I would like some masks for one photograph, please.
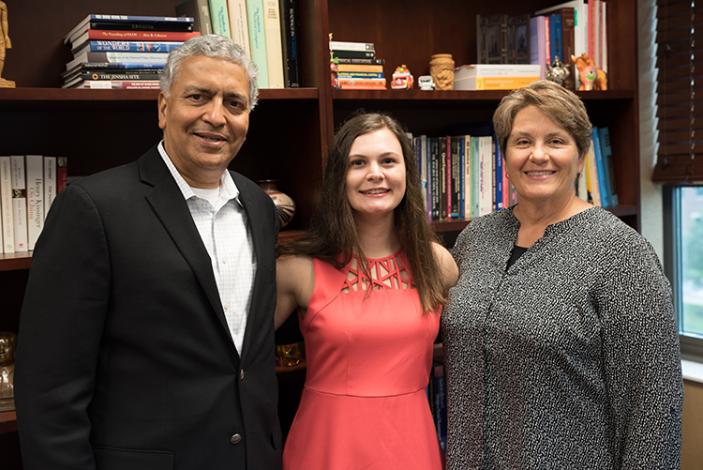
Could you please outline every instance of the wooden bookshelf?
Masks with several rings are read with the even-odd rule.
[[[259,104],[252,114],[248,139],[231,167],[255,180],[276,178],[280,190],[294,198],[297,208],[293,221],[280,236],[282,242],[301,235],[311,217],[320,188],[325,160],[336,127],[359,108],[392,113],[414,134],[445,135],[489,121],[504,91],[344,91],[330,89],[328,35],[333,32],[335,40],[374,42],[378,57],[385,59],[385,74],[389,78],[396,66],[405,63],[416,78],[427,73],[430,55],[440,52],[451,52],[457,65],[476,62],[476,14],[529,13],[561,2],[557,0],[497,0],[491,3],[461,0],[407,0],[401,5],[369,0],[311,0],[299,2],[301,27],[299,39],[303,89],[261,90]],[[73,0],[49,9],[44,0],[26,0],[9,4],[12,49],[8,50],[3,77],[17,81],[18,89],[0,89],[0,155],[31,154],[68,156],[69,176],[78,177],[132,161],[161,139],[157,123],[156,90],[89,90],[61,89],[61,73],[71,54],[63,44],[64,35],[88,13],[147,15],[174,15],[177,0]],[[616,186],[621,205],[611,211],[635,228],[639,228],[640,218],[638,106],[636,0],[608,0],[609,91],[605,92],[580,92],[595,126],[610,128]],[[0,317],[0,329],[16,330],[31,257],[28,253],[0,256],[0,290],[5,300]],[[300,391],[304,369],[280,371],[281,416],[284,426],[291,421]],[[433,222],[434,230],[447,241],[469,222],[453,220]],[[15,413],[0,413],[0,449],[15,429]],[[12,461],[19,462],[17,449]]]
[[[5,433],[12,432],[16,431],[16,411],[2,411],[0,414],[0,433]]]

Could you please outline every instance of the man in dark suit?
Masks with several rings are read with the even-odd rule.
[[[250,112],[256,101],[255,69],[237,44],[220,36],[205,36],[190,40],[171,54],[163,75],[158,106],[164,140],[133,163],[78,180],[57,197],[36,247],[20,320],[16,367],[16,397],[19,436],[25,470],[97,469],[104,470],[228,469],[271,470],[280,468],[281,435],[277,415],[277,386],[274,363],[275,241],[277,222],[273,203],[252,181],[226,169],[246,139]]]

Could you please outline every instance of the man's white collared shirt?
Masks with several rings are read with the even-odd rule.
[[[247,227],[246,213],[238,198],[239,192],[229,172],[224,170],[219,187],[212,190],[190,187],[177,170],[164,149],[162,141],[158,146],[159,152],[186,200],[189,210],[210,258],[215,279],[228,326],[237,351],[241,354],[256,267],[251,235]]]

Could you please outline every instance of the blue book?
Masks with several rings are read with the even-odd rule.
[[[179,47],[183,42],[140,41],[111,41],[93,40],[86,43],[87,50],[94,52],[143,52],[147,53],[152,52],[169,52]],[[80,51],[75,52],[80,54]]]
[[[495,151],[495,166],[494,164],[495,172],[495,210],[499,210],[503,208],[503,180],[502,176],[503,170],[503,161],[501,152],[497,137],[494,134],[493,140]]]
[[[596,166],[596,170],[601,200],[601,204],[603,208],[611,207],[610,198],[610,192],[607,180],[600,142],[599,132],[594,128],[592,135]]]
[[[598,128],[601,151],[608,188],[608,195],[611,206],[619,206],[619,199],[616,193],[616,189],[614,175],[612,148],[611,148],[609,129],[606,127]]]
[[[563,54],[562,21],[561,13],[554,13],[550,15],[550,54],[550,64],[554,61],[555,57],[559,57],[560,61],[564,62]]]

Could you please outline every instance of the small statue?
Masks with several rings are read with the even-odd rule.
[[[546,74],[546,79],[554,82],[564,87],[570,74],[569,68],[564,64],[560,61],[559,57],[555,57],[551,65],[547,63]]]
[[[454,78],[454,67],[455,63],[451,54],[444,54],[435,54],[431,56],[430,67],[430,73],[434,82],[436,90],[453,90]]]
[[[16,85],[14,81],[3,79],[2,74],[5,62],[6,50],[12,48],[11,41],[9,35],[9,30],[8,9],[6,4],[1,0],[0,1],[0,88],[14,88]]]
[[[579,56],[572,55],[571,60],[576,66],[579,73],[579,79],[580,83],[579,90],[583,91],[596,90],[607,90],[607,78],[605,72],[601,69],[597,68],[594,62],[587,53],[584,53]]]
[[[423,75],[418,77],[418,83],[420,90],[426,91],[430,91],[434,90],[435,86],[431,75]]]
[[[396,69],[392,75],[391,88],[394,89],[413,89],[414,78],[405,64],[396,67]]]

